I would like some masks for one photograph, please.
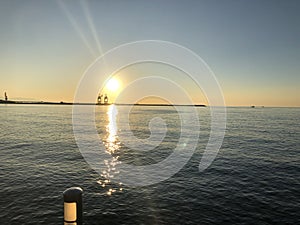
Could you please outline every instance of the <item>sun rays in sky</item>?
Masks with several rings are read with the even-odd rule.
[[[65,4],[63,0],[59,0],[58,4],[66,18],[69,22],[78,36],[81,40],[83,44],[92,56],[96,58],[104,54],[103,52],[99,36],[95,27],[92,15],[91,14],[88,3],[84,0],[80,0],[80,8],[88,25],[89,31],[94,40],[94,45],[90,42],[88,40],[85,33],[83,28],[79,24],[75,17],[70,11],[67,4]],[[106,82],[102,90],[99,90],[99,95],[105,95],[109,96],[110,101],[113,102],[117,99],[119,94],[122,93],[122,89],[127,86],[121,85],[122,83],[121,77],[129,73],[122,74],[122,72],[117,75],[116,77],[114,73],[111,78]],[[138,79],[138,77],[141,77],[145,70],[150,71],[156,66],[153,65],[142,70],[135,74],[134,78],[127,78],[127,83],[134,82],[134,79]],[[147,103],[160,103],[163,101],[156,97],[144,97],[139,101]],[[197,99],[195,100],[195,104],[207,104],[207,102],[203,94],[204,93],[197,93]],[[185,81],[178,79],[179,85],[186,86],[185,88],[190,88],[184,84]],[[160,70],[159,69],[154,72],[166,76],[162,74],[165,73],[164,69]],[[131,94],[132,96],[139,94],[133,91]],[[175,103],[179,104],[184,104],[184,102],[177,102]],[[135,102],[131,102],[128,96],[129,103],[137,103]],[[193,87],[194,90],[200,87]],[[131,65],[131,67],[135,67],[135,65]],[[126,81],[126,78],[122,79]],[[171,78],[173,80],[177,79]],[[165,77],[168,79],[168,76]],[[140,67],[139,65],[136,67]]]
[[[74,30],[80,38],[85,46],[92,56],[96,58],[104,54],[103,53],[103,52],[99,37],[96,29],[94,23],[92,15],[91,15],[89,7],[87,2],[83,0],[80,0],[80,5],[83,13],[88,24],[89,30],[91,33],[95,43],[96,43],[96,48],[90,43],[89,43],[83,30],[78,24],[78,23],[75,18],[71,13],[69,10],[67,5],[61,0],[59,0],[58,3],[61,9],[73,28],[74,28]],[[114,77],[111,77],[105,84],[104,88],[101,90],[99,90],[99,93],[103,92],[114,98],[116,98],[116,97],[121,90],[121,84],[120,80]]]
[[[80,0],[80,5],[83,13],[84,13],[86,21],[88,22],[89,29],[93,37],[97,47],[96,49],[98,50],[96,53],[94,46],[91,45],[88,40],[83,30],[79,25],[75,18],[72,14],[68,8],[68,6],[61,0],[57,1],[61,9],[73,28],[74,28],[74,30],[80,38],[85,46],[93,57],[98,57],[103,54],[102,48],[100,42],[91,14],[88,6],[86,1]]]

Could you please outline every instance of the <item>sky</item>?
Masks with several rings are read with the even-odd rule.
[[[163,1],[127,0],[48,1],[44,0],[2,0],[0,6],[0,100],[6,91],[9,99],[20,100],[35,100],[72,102],[79,82],[87,68],[102,54],[122,44],[143,40],[161,40],[176,43],[189,49],[201,57],[213,71],[222,89],[226,105],[231,106],[248,106],[253,105],[276,106],[300,106],[300,0],[223,0],[189,0],[185,1],[167,0]],[[161,75],[182,85],[195,103],[207,103],[204,93],[185,75],[174,68],[158,65],[147,64],[141,65],[134,65],[118,72],[116,76],[123,88],[140,76]],[[143,96],[143,88],[132,94]],[[108,93],[114,98],[121,90],[117,93]]]

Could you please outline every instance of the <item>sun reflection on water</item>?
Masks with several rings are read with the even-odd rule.
[[[102,179],[96,182],[104,188],[107,189],[106,193],[107,195],[111,195],[116,192],[119,191],[123,191],[122,184],[123,183],[113,184],[111,181],[111,177],[112,179],[115,175],[119,173],[119,172],[116,168],[117,165],[121,163],[118,159],[120,157],[116,155],[116,154],[120,148],[120,143],[118,139],[117,130],[118,132],[117,124],[116,119],[117,121],[117,113],[118,115],[117,109],[115,105],[110,105],[107,113],[108,119],[108,124],[106,127],[106,133],[107,135],[103,143],[105,145],[106,149],[106,153],[110,154],[111,155],[111,159],[109,160],[105,160],[104,162],[107,168],[103,170],[101,174]]]

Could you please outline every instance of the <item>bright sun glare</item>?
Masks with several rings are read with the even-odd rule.
[[[106,86],[108,90],[113,91],[117,91],[119,89],[120,85],[119,81],[115,78],[111,78],[107,83]]]

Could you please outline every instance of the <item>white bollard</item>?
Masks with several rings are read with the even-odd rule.
[[[64,225],[82,225],[82,196],[83,190],[79,187],[72,187],[67,189],[63,192],[64,204]]]

